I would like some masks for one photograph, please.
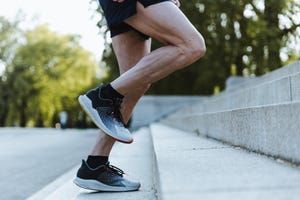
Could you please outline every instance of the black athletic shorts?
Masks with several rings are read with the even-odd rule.
[[[129,25],[124,22],[124,20],[136,14],[136,5],[137,1],[138,1],[145,7],[147,7],[154,4],[166,1],[170,1],[171,0],[125,0],[124,2],[120,3],[116,2],[112,0],[99,0],[100,4],[102,8],[109,28],[111,33],[111,37],[113,37],[116,35],[126,32],[130,30],[135,30],[138,32],[147,39],[150,37],[138,31]]]

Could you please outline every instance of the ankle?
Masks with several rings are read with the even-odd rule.
[[[97,166],[105,165],[108,161],[108,156],[101,156],[89,155],[86,162],[87,163],[89,167],[94,168],[99,167]]]
[[[122,99],[123,99],[124,96],[114,89],[111,85],[112,84],[109,84],[105,85],[102,89],[100,93],[100,96],[104,98],[115,99],[115,98]]]

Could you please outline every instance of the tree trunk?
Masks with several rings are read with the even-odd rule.
[[[8,99],[7,97],[3,97],[4,104],[3,105],[1,109],[0,123],[0,127],[4,127],[6,122],[6,117],[7,119],[9,109],[8,108]]]
[[[5,107],[4,109],[3,107],[2,114],[0,117],[0,127],[4,127],[5,125],[6,120],[8,113],[8,109]]]
[[[36,127],[44,127],[44,123],[42,115],[40,111],[38,113],[38,118],[36,122]]]
[[[269,45],[269,54],[266,67],[271,71],[280,67],[281,67],[280,51],[281,47],[281,42],[282,38],[280,37],[281,31],[279,28],[279,18],[278,16],[281,12],[283,8],[284,2],[283,0],[267,0],[269,1],[265,1],[265,14],[264,16],[267,23],[267,26],[269,30],[268,34],[268,38],[267,38],[269,42],[268,47]]]
[[[22,100],[21,106],[22,104],[20,111],[20,125],[21,127],[25,127],[26,125],[26,123],[27,119],[26,114],[27,100],[23,99]]]

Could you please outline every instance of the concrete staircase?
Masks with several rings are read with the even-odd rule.
[[[169,200],[250,200],[256,200],[260,199],[267,200],[288,200],[299,199],[300,191],[300,168],[289,164],[260,155],[210,139],[204,137],[200,137],[190,132],[183,131],[165,126],[160,124],[152,124],[151,129],[157,165],[157,172],[159,176],[159,192],[158,199]]]
[[[118,199],[127,200],[196,200],[200,199],[211,200],[239,200],[241,199],[252,200],[262,199],[267,200],[298,200],[300,195],[300,171],[299,167],[278,160],[254,153],[207,138],[199,136],[192,132],[183,131],[166,126],[162,124],[150,124],[150,128],[142,128],[135,133],[135,142],[131,145],[117,144],[114,149],[111,156],[111,162],[124,170],[134,179],[140,180],[142,184],[141,190],[134,192],[116,193],[94,192],[79,188],[74,185],[72,181],[79,166],[77,166],[26,200],[94,200],[98,199],[107,200],[113,200]]]
[[[72,182],[78,166],[62,176],[27,200],[72,200],[76,199],[89,200],[99,199],[108,200],[118,199],[143,200],[216,200],[255,200],[259,199],[270,200],[298,200],[300,195],[300,128],[300,63],[298,62],[258,78],[248,80],[218,95],[210,97],[176,111],[158,123],[153,123],[148,127],[144,127],[135,132],[135,142],[131,145],[117,144],[110,158],[112,163],[142,182],[142,186],[139,192],[114,193],[92,192],[77,187]]]
[[[195,132],[198,134],[214,138],[236,146],[241,146],[254,151],[276,157],[296,163],[300,163],[300,66],[300,62],[297,62],[277,70],[264,76],[246,81],[239,85],[196,104],[181,109],[174,113],[163,121],[165,124],[185,130]]]

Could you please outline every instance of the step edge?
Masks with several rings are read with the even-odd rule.
[[[46,199],[47,197],[48,196],[53,193],[60,188],[64,186],[63,185],[70,181],[74,178],[74,173],[75,175],[77,170],[80,166],[81,165],[76,165],[75,167],[63,174],[58,177],[38,191],[30,196],[25,200],[37,200]]]

